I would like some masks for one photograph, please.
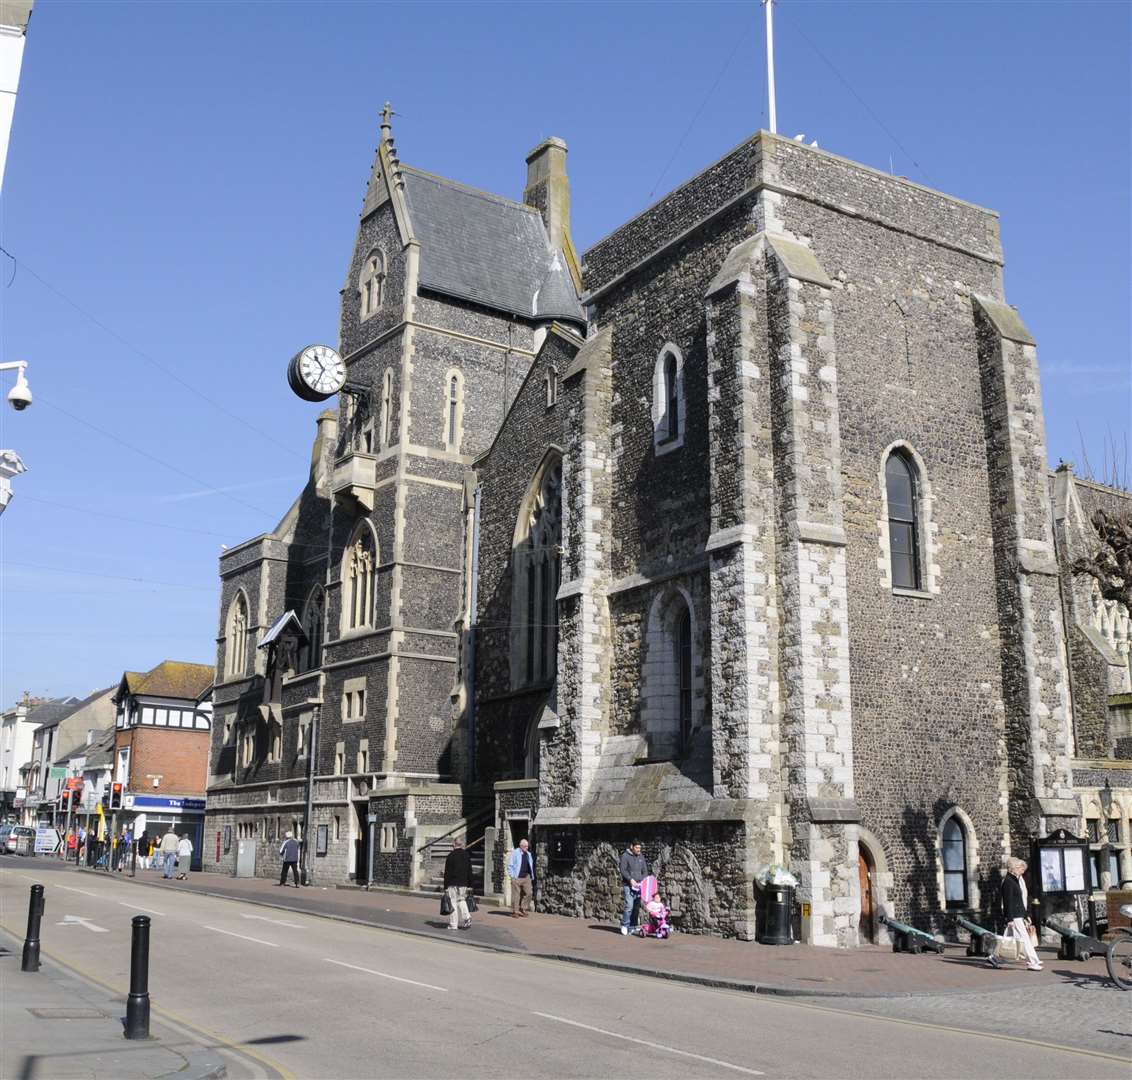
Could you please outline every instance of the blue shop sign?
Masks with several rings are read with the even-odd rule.
[[[201,798],[165,798],[152,796],[134,795],[132,799],[132,810],[177,810],[185,812],[203,812],[205,808],[205,800]]]

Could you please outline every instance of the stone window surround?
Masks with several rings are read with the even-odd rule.
[[[379,852],[384,853],[396,852],[397,846],[397,827],[395,823],[382,823],[381,826],[379,842]]]
[[[551,365],[547,370],[545,378],[546,398],[546,407],[549,409],[556,405],[558,400],[560,379],[558,370],[556,366]]]
[[[342,723],[357,723],[365,720],[367,684],[367,676],[359,676],[344,680],[342,687],[341,712]],[[355,711],[353,706],[354,696],[360,694],[360,707]]]
[[[664,747],[654,748],[653,735],[662,734],[670,737],[673,730],[679,738],[679,670],[676,655],[674,616],[678,601],[682,601],[690,616],[692,635],[692,691],[690,732],[693,736],[704,725],[705,695],[702,646],[702,632],[693,599],[688,589],[674,583],[669,583],[659,589],[649,608],[644,638],[641,673],[640,708],[641,725],[649,744],[649,757],[673,757],[682,753],[687,748],[679,745],[672,754]]]
[[[302,612],[302,625],[308,636],[309,644],[303,648],[304,656],[303,670],[307,672],[317,669],[321,664],[323,648],[326,638],[326,617],[327,609],[325,589],[322,584],[315,584],[308,593]],[[322,609],[319,631],[317,638],[312,634],[311,617],[314,613],[312,609],[318,599],[321,599]],[[317,654],[310,646],[317,640]]]
[[[380,548],[375,528],[369,518],[362,518],[356,525],[344,549],[339,571],[340,599],[339,640],[351,635],[371,631],[375,625],[374,605],[376,601],[376,576],[380,561]],[[349,581],[349,563],[352,552],[364,530],[368,530],[372,545],[373,565],[371,572],[372,594],[363,622],[355,626],[349,626],[352,603],[352,596]]]
[[[957,805],[952,805],[941,817],[937,824],[935,840],[936,873],[939,910],[944,911],[949,910],[945,892],[943,865],[943,834],[945,825],[953,818],[957,819],[964,832],[964,845],[966,865],[967,902],[963,910],[973,910],[977,911],[981,909],[981,898],[978,880],[978,841],[973,822],[963,809]]]
[[[345,741],[340,741],[335,744],[334,765],[334,775],[345,775]]]
[[[379,247],[375,247],[368,252],[363,261],[358,280],[359,314],[359,322],[363,322],[377,314],[384,304],[385,283],[387,276],[387,261],[384,251]],[[376,280],[376,300],[371,307],[366,307],[366,285],[369,280]],[[371,274],[371,262],[376,256],[377,262],[377,269]]]
[[[939,546],[935,540],[938,528],[934,522],[934,497],[926,466],[922,458],[913,446],[905,440],[896,440],[887,446],[881,454],[878,473],[878,484],[880,496],[880,515],[877,526],[880,553],[877,560],[881,588],[897,596],[919,599],[932,599],[940,594],[940,568],[937,561]],[[886,468],[889,455],[898,450],[906,454],[916,468],[917,492],[918,542],[921,558],[923,590],[892,587],[891,555],[889,535]]]
[[[683,447],[686,429],[686,413],[684,371],[684,356],[678,346],[668,341],[659,352],[654,367],[652,408],[651,413],[655,456],[661,456]],[[665,362],[670,355],[676,359],[676,381],[678,433],[675,438],[668,438],[667,402],[668,396],[665,375]]]
[[[248,673],[247,652],[247,637],[250,626],[250,603],[246,590],[241,586],[236,591],[229,606],[225,624],[225,671],[226,681],[237,680],[247,677]],[[238,636],[236,625],[236,618],[241,601],[243,606],[244,624],[242,631]]]
[[[367,773],[369,770],[369,742],[368,738],[359,739],[356,764],[356,771],[359,773]]]
[[[553,443],[546,450],[527,487],[517,518],[512,541],[511,568],[512,572],[510,654],[511,690],[515,690],[550,684],[556,677],[556,648],[551,650],[552,655],[545,659],[549,670],[545,679],[539,676],[537,663],[535,679],[529,682],[526,678],[527,652],[526,616],[529,601],[526,562],[517,556],[525,550],[533,508],[542,490],[544,479],[551,470],[562,465],[562,449]],[[559,508],[559,529],[564,507]],[[561,552],[561,534],[558,547]]]
[[[450,368],[445,372],[444,383],[443,446],[448,450],[458,452],[463,440],[464,392],[464,378],[459,369]],[[451,431],[451,387],[453,379],[456,379],[457,391],[455,425],[455,432]]]

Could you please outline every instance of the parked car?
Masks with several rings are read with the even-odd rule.
[[[34,852],[36,830],[30,827],[15,825],[0,826],[0,851],[10,854],[30,855]]]

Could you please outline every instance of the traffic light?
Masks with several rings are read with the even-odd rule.
[[[105,787],[102,793],[100,801],[101,805],[104,810],[109,809],[110,793],[110,787]]]
[[[114,810],[122,809],[123,784],[119,782],[115,782],[111,784],[109,809]]]

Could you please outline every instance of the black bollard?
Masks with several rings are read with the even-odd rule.
[[[45,906],[44,895],[44,885],[35,883],[30,889],[27,931],[23,948],[21,972],[37,972],[40,967],[40,925]]]
[[[149,945],[150,920],[149,916],[139,915],[132,918],[132,937],[130,989],[127,1001],[127,1010],[125,1030],[125,1038],[134,1040],[149,1038],[150,1005],[148,989]]]

